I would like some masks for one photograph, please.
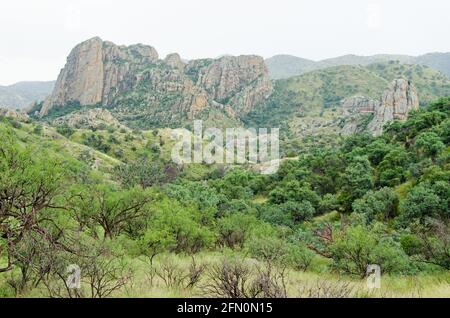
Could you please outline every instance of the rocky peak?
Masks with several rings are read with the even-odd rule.
[[[410,110],[417,109],[419,108],[419,100],[415,86],[409,81],[404,79],[398,79],[393,81],[383,95],[381,100],[381,104],[393,111],[392,112],[393,119],[397,119],[402,120],[406,119],[407,115]]]
[[[257,104],[270,95],[272,88],[267,69],[263,59],[258,56],[226,56],[219,59],[204,59],[191,61],[185,64],[177,53],[170,54],[163,60],[159,60],[156,50],[152,47],[140,44],[129,46],[118,46],[111,42],[105,42],[96,37],[77,45],[70,54],[64,68],[61,72],[52,95],[46,100],[40,114],[45,116],[52,107],[62,107],[69,102],[77,101],[82,105],[99,105],[108,108],[119,120],[132,121],[140,120],[139,126],[153,127],[157,125],[177,125],[184,120],[193,118],[206,108],[214,108],[230,117],[238,117],[247,113]]]
[[[118,46],[111,42],[103,41],[98,37],[94,37],[77,45],[69,55],[65,66],[61,71],[52,94],[45,102],[41,112],[42,115],[46,115],[50,108],[63,105],[69,101],[79,101],[81,105],[106,104],[117,90],[120,85],[124,86],[124,80],[132,78],[131,72],[139,65],[147,63],[152,63],[158,60],[158,54],[154,48],[140,44],[129,46]]]
[[[269,96],[272,91],[271,83],[268,74],[268,69],[262,57],[252,55],[248,56],[225,56],[213,62],[199,72],[198,84],[205,88],[205,89],[215,102],[222,104],[232,104],[234,111],[244,114],[250,111],[252,107]]]
[[[165,61],[166,64],[173,68],[183,71],[186,65],[185,64],[178,53],[171,53],[166,56]]]

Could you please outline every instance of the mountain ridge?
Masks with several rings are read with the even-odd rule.
[[[30,106],[33,102],[37,101],[41,101],[49,95],[53,89],[55,81],[22,81],[10,85],[4,86],[0,86],[0,107],[12,109],[24,109]]]
[[[348,65],[367,65],[375,63],[393,61],[399,61],[405,64],[413,64],[424,65],[440,71],[445,75],[450,76],[450,52],[434,52],[417,56],[388,54],[379,54],[366,56],[349,54],[317,61],[306,59],[292,55],[281,54],[270,57],[265,60],[268,66],[271,79],[281,79],[302,74],[306,72],[335,66]]]

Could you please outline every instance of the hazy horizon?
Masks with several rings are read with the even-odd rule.
[[[37,1],[25,0],[7,1],[0,3],[0,27],[3,31],[0,46],[0,85],[9,85],[21,81],[50,81],[56,79],[70,51],[76,44],[95,36],[122,45],[141,43],[155,47],[161,57],[176,51],[186,60],[224,55],[257,54],[266,58],[282,54],[291,55],[316,61],[349,54],[368,56],[378,54],[419,55],[435,52],[450,52],[450,43],[444,41],[450,28],[450,20],[445,17],[450,8],[448,1],[440,0],[421,1],[353,0],[333,1],[329,0],[309,1],[287,0],[271,1],[257,0],[237,1],[178,0],[126,1],[88,0],[68,1],[45,0]]]

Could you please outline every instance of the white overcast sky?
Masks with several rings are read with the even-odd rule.
[[[154,46],[162,57],[171,52],[178,52],[185,59],[216,57],[223,54],[258,54],[267,58],[276,54],[289,54],[316,60],[346,54],[370,55],[380,53],[389,53],[417,55],[435,51],[450,52],[450,1],[446,0],[218,0],[0,0],[0,86],[24,80],[52,80],[56,78],[71,48],[80,42],[94,36],[120,44],[144,43]]]

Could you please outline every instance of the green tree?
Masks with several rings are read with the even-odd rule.
[[[411,156],[403,147],[397,147],[389,152],[383,159],[378,167],[379,180],[380,186],[395,186],[400,184],[406,181],[406,176],[407,168],[409,164]]]
[[[444,143],[442,142],[440,138],[436,133],[432,132],[423,132],[416,138],[415,145],[418,152],[430,157],[434,159],[445,147]]]
[[[399,203],[398,196],[393,189],[385,187],[377,191],[370,191],[365,194],[361,199],[354,201],[352,206],[354,212],[363,214],[367,216],[370,221],[376,220],[381,221],[386,221],[396,216],[397,215],[398,201]]]
[[[376,228],[359,226],[350,227],[343,231],[337,234],[335,239],[330,248],[333,261],[333,267],[342,272],[363,277],[367,276],[367,267],[371,264],[376,264],[380,266],[383,273],[404,273],[408,271],[409,263],[406,255],[400,247],[391,240],[387,239],[383,239],[383,235]]]
[[[442,208],[448,209],[448,207],[443,206],[440,198],[429,185],[425,184],[420,184],[411,189],[411,190],[407,195],[404,201],[400,205],[400,214],[399,219],[401,223],[407,224],[414,219],[418,219],[423,221],[425,217],[436,217],[442,212]]]
[[[348,211],[351,209],[351,205],[353,201],[361,197],[368,191],[372,189],[374,185],[373,176],[373,170],[367,157],[355,157],[349,164],[342,175],[342,190],[340,194],[340,200],[342,203],[345,210]]]
[[[269,193],[269,201],[274,204],[281,204],[290,201],[294,202],[298,202],[309,201],[315,210],[319,206],[320,198],[317,193],[310,189],[309,185],[302,183],[296,180],[291,181],[287,181],[282,183]]]
[[[310,220],[312,219],[315,213],[315,210],[310,201],[303,200],[305,201],[298,202],[288,201],[284,203],[279,206],[282,213],[288,215],[292,219],[294,223],[297,223]]]
[[[38,150],[33,147],[23,148],[17,143],[18,137],[12,129],[0,127],[0,236],[3,242],[0,246],[0,253],[7,258],[7,264],[5,268],[0,268],[0,272],[11,270],[15,264],[14,251],[23,238],[27,236],[37,236],[51,244],[56,244],[63,234],[55,221],[62,208],[59,204],[60,198],[65,188],[65,182],[70,170],[62,163],[48,155],[45,151]]]
[[[261,222],[254,216],[242,213],[235,213],[223,217],[218,220],[217,225],[219,237],[219,244],[232,248],[238,247],[242,248],[248,238],[249,234],[254,226]]]
[[[184,252],[189,253],[198,253],[201,249],[210,247],[214,243],[215,239],[214,233],[210,229],[204,222],[205,218],[202,212],[192,207],[182,205],[176,201],[165,198],[159,198],[161,199],[152,206],[152,213],[148,223],[148,231],[154,231],[163,235],[162,241],[170,243],[170,251],[178,253]]]
[[[76,211],[78,219],[83,220],[86,224],[90,224],[94,231],[96,226],[102,227],[104,237],[112,238],[124,232],[128,225],[132,222],[140,218],[146,218],[149,213],[148,203],[152,201],[152,195],[137,187],[126,190],[122,190],[107,184],[94,185],[89,186],[72,201],[73,206]]]

